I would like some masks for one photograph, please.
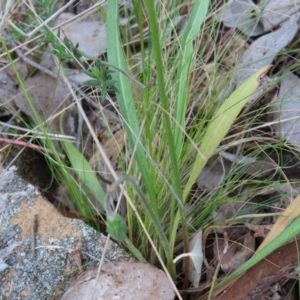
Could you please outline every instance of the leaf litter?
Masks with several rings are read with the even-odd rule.
[[[258,8],[252,0],[243,0],[241,1],[231,1],[225,8],[225,9],[220,12],[219,16],[219,20],[223,22],[226,27],[235,27],[242,31],[246,36],[252,37],[258,36],[266,32],[265,31],[258,17],[257,16],[258,12]]]
[[[75,45],[79,44],[77,49],[83,52],[90,57],[98,57],[102,54],[106,52],[106,30],[105,26],[102,22],[93,20],[85,20],[72,24],[68,24],[68,21],[75,17],[75,14],[67,13],[62,13],[56,20],[54,25],[59,26],[61,33],[61,38],[66,38]],[[61,26],[59,25],[67,23],[66,25]]]
[[[260,136],[252,136],[254,142],[244,143],[240,142],[245,136],[243,129],[234,124],[230,132],[235,134],[233,141],[238,143],[234,146],[230,146],[231,141],[226,136],[221,146],[230,145],[226,151],[219,149],[207,162],[197,180],[198,194],[212,193],[221,186],[226,185],[232,180],[240,182],[224,199],[224,203],[211,214],[218,230],[212,228],[203,235],[203,239],[211,238],[210,245],[206,247],[206,240],[201,239],[202,234],[201,229],[197,230],[191,242],[190,279],[193,288],[204,282],[201,272],[202,268],[202,254],[208,272],[220,265],[221,271],[219,277],[229,274],[250,258],[256,249],[255,244],[258,238],[266,234],[264,230],[276,222],[276,218],[262,217],[256,220],[248,216],[243,219],[243,215],[256,214],[266,215],[270,210],[267,205],[256,205],[261,202],[273,201],[275,207],[271,213],[279,213],[300,189],[292,179],[300,179],[299,154],[300,141],[299,124],[299,74],[295,71],[280,78],[284,64],[281,52],[292,47],[299,31],[298,20],[299,4],[294,1],[258,1],[244,0],[230,2],[218,15],[218,21],[235,33],[238,29],[242,34],[235,37],[236,45],[243,53],[229,52],[223,62],[227,69],[236,68],[237,71],[233,79],[233,89],[237,88],[248,78],[260,69],[271,64],[276,65],[261,84],[259,89],[245,105],[244,113],[254,116],[260,108],[264,108],[253,123],[253,132],[259,131]],[[15,121],[17,125],[23,120],[37,126],[42,121],[48,133],[59,133],[71,136],[84,146],[81,150],[94,172],[105,179],[101,183],[105,192],[114,179],[101,154],[96,149],[88,128],[81,120],[69,88],[60,75],[52,54],[47,53],[43,58],[31,58],[40,65],[41,69],[33,71],[33,66],[21,60],[16,62],[16,67],[24,83],[24,88],[20,85],[13,70],[4,67],[0,75],[0,102],[5,109],[3,113],[4,117],[18,116]],[[106,27],[97,14],[83,20],[76,20],[76,14],[62,13],[56,20],[54,24],[60,28],[57,32],[65,43],[65,47],[77,54],[81,52],[85,54],[76,61],[67,62],[64,67],[68,69],[68,78],[77,84],[79,89],[74,92],[79,96],[89,120],[95,129],[98,139],[103,143],[105,151],[114,169],[120,171],[118,162],[121,156],[125,160],[126,139],[118,113],[106,98],[100,103],[98,99],[100,92],[83,84],[91,77],[77,70],[76,66],[92,59],[97,59],[106,54]],[[254,179],[260,180],[285,177],[292,181],[275,187],[271,185],[257,188],[250,181]],[[274,144],[283,141],[285,148],[281,155],[263,147],[268,143],[268,138],[275,140]],[[54,193],[60,197],[60,201],[67,204],[62,200],[65,186],[61,185]],[[232,205],[226,201],[231,198],[241,199],[240,203]],[[122,24],[134,23],[134,18],[122,18]],[[238,124],[246,124],[250,120],[242,116]],[[50,77],[43,69],[56,73],[56,78]],[[241,299],[246,299],[248,294],[239,291]],[[121,191],[119,189],[114,198],[118,198]],[[172,40],[171,29],[167,39]],[[257,295],[254,286],[251,293]],[[125,10],[132,9],[127,3]],[[273,271],[273,275],[284,274]],[[110,94],[114,95],[115,91],[110,89]],[[5,130],[2,135],[10,134]],[[82,91],[87,96],[82,98]],[[257,290],[260,283],[256,282]],[[223,69],[221,76],[226,73]],[[75,17],[71,23],[67,22]],[[126,214],[126,206],[123,213]],[[237,58],[239,62],[235,65]]]

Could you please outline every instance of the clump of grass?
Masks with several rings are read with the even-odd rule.
[[[118,0],[109,0],[106,15],[108,36],[107,45],[107,62],[89,58],[90,66],[83,63],[84,54],[79,52],[77,47],[45,25],[40,43],[47,42],[53,54],[59,59],[58,63],[62,68],[62,62],[75,60],[82,70],[93,77],[88,84],[93,87],[100,98],[108,98],[107,91],[115,95],[117,104],[112,103],[117,109],[126,132],[129,158],[119,162],[123,175],[116,173],[85,114],[77,95],[72,92],[80,115],[86,123],[97,147],[109,168],[115,181],[107,193],[112,192],[119,184],[124,190],[124,195],[128,204],[125,220],[115,213],[106,202],[107,197],[93,171],[82,154],[69,142],[63,142],[63,147],[69,159],[70,166],[56,153],[57,149],[37,115],[36,120],[46,139],[45,146],[55,154],[48,157],[60,181],[64,181],[81,211],[87,217],[94,214],[95,210],[88,201],[87,190],[94,195],[103,209],[97,212],[108,221],[108,230],[116,240],[120,240],[139,258],[162,266],[175,281],[176,275],[176,267],[173,261],[176,246],[182,244],[182,252],[189,253],[189,238],[199,229],[204,229],[210,226],[212,212],[223,203],[225,197],[242,185],[239,175],[228,174],[231,179],[210,193],[198,198],[195,189],[195,182],[209,158],[216,154],[221,143],[238,117],[248,99],[259,86],[259,79],[270,67],[261,69],[232,93],[230,84],[235,70],[220,71],[222,57],[227,50],[212,48],[217,39],[218,29],[210,1],[195,1],[183,32],[177,34],[176,21],[180,15],[181,6],[175,1],[168,1],[166,8],[161,2],[155,3],[151,0],[133,1],[135,17],[137,21],[140,53],[132,53],[129,46],[124,49],[123,44],[130,45],[130,27],[123,29],[121,44],[118,11]],[[215,287],[219,288],[261,259],[286,239],[281,236],[277,238],[266,248],[238,270]],[[188,289],[188,258],[186,258],[183,289]],[[215,55],[210,64],[204,64],[211,52]],[[74,169],[82,185],[75,180],[70,169]],[[142,25],[145,15],[150,27],[145,29]],[[45,15],[50,16],[49,9],[51,3],[47,2]],[[22,83],[22,79],[18,76],[19,83],[26,95],[26,90]],[[156,72],[156,78],[153,84],[148,86],[153,76]],[[37,23],[42,21],[33,13]],[[221,93],[226,100],[219,100]],[[170,36],[170,27],[175,34]],[[149,36],[146,41],[145,30]],[[65,79],[63,69],[61,76]],[[11,58],[9,63],[14,64]],[[288,237],[292,236],[289,230]]]

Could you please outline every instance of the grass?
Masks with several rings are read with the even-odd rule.
[[[229,71],[223,66],[230,53],[230,46],[236,42],[237,36],[233,36],[225,46],[216,47],[220,28],[215,18],[214,9],[210,1],[196,0],[193,6],[189,6],[190,12],[184,31],[179,33],[173,25],[181,15],[181,2],[168,1],[165,7],[160,1],[155,5],[152,0],[132,1],[137,30],[136,36],[140,39],[138,51],[132,45],[131,24],[120,30],[117,0],[109,0],[106,11],[100,11],[107,21],[107,61],[88,58],[67,40],[63,39],[45,23],[31,40],[31,44],[40,41],[39,51],[44,51],[42,44],[46,42],[56,56],[58,65],[63,68],[62,62],[68,60],[76,61],[80,69],[93,76],[93,82],[88,83],[93,87],[93,93],[99,97],[108,91],[115,96],[117,104],[112,103],[117,109],[125,131],[128,143],[124,159],[119,160],[120,173],[116,172],[96,134],[77,95],[73,91],[73,97],[80,115],[87,126],[97,149],[107,165],[115,181],[110,190],[104,190],[85,157],[68,141],[61,143],[69,159],[69,164],[56,153],[57,149],[36,113],[35,122],[46,138],[44,145],[56,154],[47,157],[59,181],[64,181],[81,212],[87,217],[94,216],[96,210],[107,222],[108,232],[117,240],[121,241],[137,257],[162,267],[174,281],[178,281],[178,268],[174,263],[174,257],[179,253],[189,253],[189,239],[196,233],[213,225],[210,215],[235,191],[246,183],[251,183],[254,189],[266,184],[261,180],[243,179],[244,172],[242,168],[233,168],[221,185],[210,192],[197,196],[196,181],[209,159],[220,152],[220,144],[237,142],[242,152],[244,145],[234,133],[235,127],[243,126],[239,133],[247,139],[253,128],[244,124],[242,119],[247,117],[247,112],[240,114],[249,98],[259,86],[259,79],[270,67],[262,68],[234,91],[230,88],[236,65]],[[240,268],[211,288],[210,293],[225,286],[268,254],[299,232],[298,219]],[[30,8],[26,19],[10,28],[11,37],[25,40],[25,34],[49,18],[52,5],[50,0],[44,2],[44,8],[36,6],[35,10],[44,13],[39,15]],[[115,191],[119,185],[123,190],[127,205],[127,213],[125,219],[111,210],[106,194]],[[182,289],[188,290],[189,261],[187,256],[183,269],[184,275]],[[96,207],[88,201],[88,193],[92,193],[101,207]],[[6,45],[5,53],[10,65],[15,65]],[[27,94],[21,77],[17,75],[18,83]],[[224,225],[232,224],[234,217],[220,222]],[[155,73],[154,84],[147,86]],[[142,23],[146,16],[149,28]],[[34,21],[33,28],[25,24]],[[61,78],[66,78],[62,69]],[[233,199],[240,202],[241,196]],[[171,38],[170,27],[174,33]],[[102,102],[98,99],[99,109]],[[274,145],[275,150],[281,146]],[[69,89],[73,90],[69,81]]]

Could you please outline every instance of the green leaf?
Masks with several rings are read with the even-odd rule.
[[[87,86],[100,87],[102,86],[102,83],[98,80],[86,80],[88,81],[84,81],[83,84]]]
[[[74,170],[80,179],[88,189],[92,192],[95,197],[99,202],[103,208],[105,207],[104,202],[105,194],[99,181],[96,176],[94,171],[88,162],[85,158],[75,147],[71,142],[66,142],[66,140],[63,144],[67,154],[69,160]]]
[[[82,71],[90,77],[95,78],[96,78],[93,74],[92,72],[85,70]]]
[[[126,237],[127,228],[125,220],[118,214],[114,214],[114,216],[112,217],[108,217],[106,223],[108,233],[110,234],[112,238],[118,241],[122,241],[126,239],[127,235]]]
[[[183,195],[184,202],[185,202],[193,184],[195,183],[200,173],[207,162],[228,132],[235,120],[250,97],[260,85],[260,78],[269,70],[270,66],[265,66],[258,71],[239,86],[219,108],[214,114],[208,126],[195,161],[188,181],[185,187]]]
[[[99,79],[97,78],[102,78],[102,72],[101,74],[100,69],[93,68],[92,67],[91,72],[93,75],[93,77]]]

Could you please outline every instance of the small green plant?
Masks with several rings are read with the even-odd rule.
[[[95,59],[89,56],[82,52],[78,48],[79,44],[74,45],[70,40],[65,37],[62,40],[60,37],[60,30],[58,31],[57,36],[49,29],[44,29],[45,37],[38,40],[40,44],[44,43],[51,44],[53,48],[48,52],[54,55],[59,59],[62,64],[65,64],[74,61],[81,63],[87,60],[94,61],[94,66],[91,66],[89,70],[83,70],[86,74],[92,78],[92,79],[86,81],[82,84],[89,86],[98,88],[101,92],[102,99],[105,99],[108,88],[116,92],[118,91],[115,85],[115,81],[111,79],[111,75],[114,71],[108,68],[107,64],[99,59]]]
[[[88,86],[97,87],[101,92],[102,99],[105,99],[106,95],[108,89],[112,89],[113,91],[118,92],[118,91],[115,85],[116,81],[111,78],[112,74],[114,71],[109,69],[98,59],[96,59],[95,64],[95,66],[91,67],[89,71],[85,71],[85,73],[91,77],[93,79],[85,81],[84,84]]]
[[[65,37],[64,36],[63,41],[60,37],[61,34],[59,29],[57,35],[52,32],[49,28],[45,28],[44,31],[44,38],[40,38],[37,42],[40,44],[44,44],[45,43],[51,45],[52,45],[52,49],[48,50],[50,54],[51,53],[60,59],[61,63],[64,64],[74,60],[80,62],[84,55],[78,48],[79,44],[74,45]]]

